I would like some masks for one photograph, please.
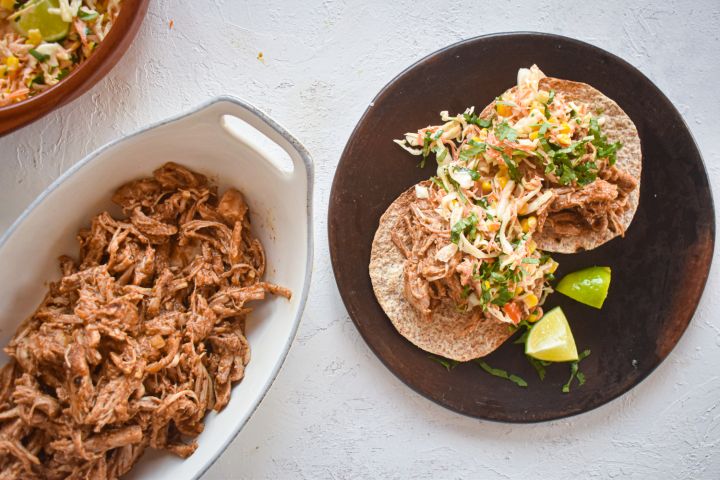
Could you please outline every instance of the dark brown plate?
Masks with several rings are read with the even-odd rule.
[[[480,37],[452,45],[416,63],[384,87],[363,116],[349,140],[340,161],[333,184],[328,217],[330,250],[336,280],[347,310],[367,344],[394,374],[416,391],[439,404],[463,414],[496,421],[533,422],[560,418],[591,410],[623,394],[649,375],[671,351],[685,330],[697,306],[709,272],[715,235],[713,204],[707,175],[699,152],[683,119],[667,98],[648,78],[622,59],[589,44],[560,36],[534,33],[510,33]],[[593,251],[572,255],[554,255],[561,265],[557,276],[591,265],[610,265],[614,271],[608,299],[600,311],[581,305],[555,292],[546,305],[561,305],[570,321],[579,350],[589,348],[593,353],[580,365],[588,381],[565,395],[560,391],[570,372],[567,365],[551,365],[542,383],[517,345],[508,342],[485,360],[491,365],[517,374],[528,380],[529,388],[521,389],[509,382],[486,374],[476,364],[463,364],[449,372],[397,333],[374,297],[368,271],[371,243],[380,215],[399,194],[413,184],[434,174],[434,161],[424,169],[415,168],[416,160],[391,141],[421,127],[439,122],[439,111],[461,112],[471,104],[480,109],[515,82],[517,69],[536,63],[547,75],[589,83],[617,101],[635,122],[641,138],[644,157],[639,209],[625,238],[616,239]]]
[[[77,67],[64,79],[52,87],[35,96],[21,102],[0,108],[0,135],[4,135],[43,117],[55,109],[72,101],[87,91],[108,73],[125,53],[132,43],[147,11],[149,0],[123,0],[121,9],[115,22],[108,34],[89,58]]]

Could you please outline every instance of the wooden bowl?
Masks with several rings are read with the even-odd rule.
[[[44,116],[53,110],[75,99],[87,91],[109,72],[127,50],[135,37],[147,10],[149,0],[123,0],[121,11],[109,33],[90,58],[79,65],[64,79],[57,84],[41,93],[16,104],[0,107],[0,135],[6,134],[30,123]]]

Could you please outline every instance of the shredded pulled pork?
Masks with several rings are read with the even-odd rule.
[[[250,309],[248,302],[263,299],[267,292],[290,298],[290,290],[261,281],[266,268],[262,244],[251,234],[247,206],[240,192],[231,188],[218,197],[217,189],[204,176],[169,162],[146,178],[123,185],[112,197],[128,218],[116,219],[105,211],[94,218],[89,229],[79,231],[80,253],[77,262],[68,257],[61,257],[62,279],[52,284],[37,311],[21,325],[5,350],[12,360],[0,370],[0,479],[115,479],[128,472],[148,447],[167,450],[185,459],[194,452],[206,412],[223,410],[230,398],[232,384],[241,380],[251,355],[243,324]]]
[[[609,229],[624,236],[624,227],[619,218],[627,208],[628,195],[637,187],[637,181],[629,174],[613,166],[600,172],[601,177],[580,189],[574,189],[570,187],[563,187],[551,189],[554,193],[553,200],[547,211],[552,214],[539,223],[538,228],[541,232],[546,223],[554,231],[564,235],[578,235],[590,229],[596,231],[602,231]]]

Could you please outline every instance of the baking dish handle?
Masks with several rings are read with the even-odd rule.
[[[304,176],[310,184],[312,177],[312,160],[305,147],[286,130],[257,108],[235,97],[224,96],[216,99],[207,107],[200,112],[204,114],[211,114],[213,121],[222,122],[225,115],[233,116],[243,121],[265,136],[285,151],[292,161],[292,172],[283,171],[278,165],[274,165],[291,180],[298,176]]]

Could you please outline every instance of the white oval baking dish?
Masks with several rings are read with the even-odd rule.
[[[199,477],[225,449],[253,413],[274,380],[295,336],[306,300],[311,277],[313,248],[311,219],[313,172],[312,160],[303,146],[280,126],[255,108],[235,98],[221,96],[186,114],[165,121],[107,145],[80,161],[59,178],[35,200],[0,239],[0,345],[6,345],[19,323],[34,311],[46,291],[46,282],[59,278],[57,259],[61,254],[75,255],[79,249],[75,236],[79,228],[89,226],[89,220],[104,209],[117,212],[110,199],[114,190],[127,181],[147,175],[165,162],[174,161],[209,176],[218,182],[221,190],[232,185],[243,192],[249,205],[253,230],[266,248],[268,269],[266,280],[291,288],[292,300],[271,297],[252,314],[247,324],[247,332],[252,354],[244,379],[234,387],[230,402],[222,412],[209,414],[196,452],[184,461],[169,454],[148,451],[127,477],[178,480]],[[284,166],[276,150],[266,148],[269,141],[280,147],[291,159]],[[231,127],[238,118],[255,129]],[[3,352],[0,365],[8,361]]]

